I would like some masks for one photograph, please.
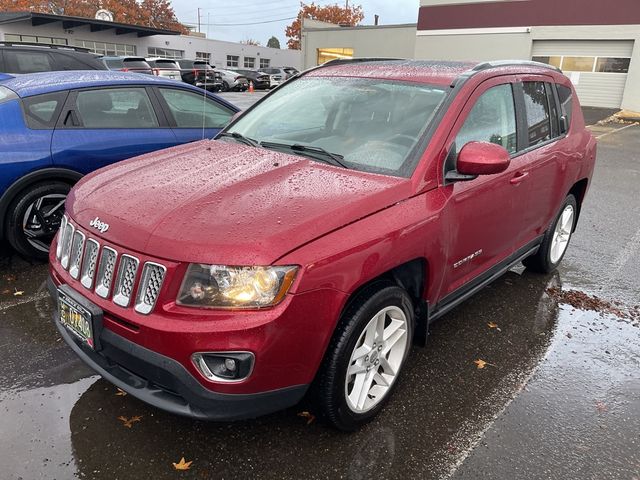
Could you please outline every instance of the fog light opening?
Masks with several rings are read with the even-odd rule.
[[[193,354],[192,359],[194,364],[203,376],[208,379],[213,381],[228,382],[237,382],[246,379],[252,373],[254,362],[254,355],[250,352],[201,352]]]

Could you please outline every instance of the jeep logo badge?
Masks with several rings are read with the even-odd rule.
[[[94,219],[90,221],[92,222],[89,223],[90,227],[92,227],[104,234],[108,230],[109,226],[110,225],[106,223],[101,221],[98,216]]]

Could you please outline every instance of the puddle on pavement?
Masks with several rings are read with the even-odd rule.
[[[381,416],[358,432],[347,436],[316,422],[309,425],[298,414],[304,405],[251,421],[232,423],[203,423],[166,414],[143,404],[130,396],[119,396],[114,386],[94,376],[59,339],[50,320],[51,306],[46,300],[4,309],[0,333],[7,343],[0,354],[6,366],[0,385],[1,430],[13,433],[0,439],[0,450],[28,459],[27,463],[7,463],[9,478],[20,477],[68,478],[71,471],[84,478],[176,478],[171,464],[183,457],[194,462],[191,470],[182,474],[183,478],[370,478],[437,478],[446,472],[487,423],[522,386],[545,353],[554,334],[558,313],[557,303],[545,293],[547,287],[559,285],[559,276],[545,277],[511,272],[433,325],[427,349],[415,348],[394,396]],[[142,416],[140,420],[127,429],[118,417]],[[490,364],[480,371],[474,361],[481,358]],[[495,322],[499,328],[489,328],[488,322]]]

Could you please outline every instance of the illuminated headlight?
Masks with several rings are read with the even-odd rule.
[[[177,303],[184,306],[207,308],[256,308],[272,306],[278,303],[283,299],[293,282],[297,270],[296,266],[272,266],[234,267],[214,265],[191,264],[186,273],[177,299]]]

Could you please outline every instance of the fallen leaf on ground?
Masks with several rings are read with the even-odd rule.
[[[123,416],[119,416],[118,419],[122,421],[124,426],[128,428],[132,428],[133,423],[138,422],[141,420],[142,416],[134,416],[129,419],[128,418]]]
[[[481,359],[477,359],[479,360],[475,360],[474,362],[477,366],[478,369],[484,369],[486,365],[491,366],[496,366],[492,364],[485,361]]]
[[[10,275],[5,275],[5,279],[9,282],[15,281],[16,279],[17,278],[13,275],[9,274]]]
[[[493,322],[490,322],[487,324],[489,328],[494,329],[495,329],[500,332],[501,332],[501,330],[497,324]]]
[[[307,419],[307,425],[308,425],[314,422],[316,417],[314,415],[307,411],[304,411],[299,413],[298,412],[297,416],[302,417]]]
[[[189,470],[193,461],[186,462],[184,457],[182,457],[180,461],[177,463],[172,463],[173,467],[177,470],[182,470],[180,471]]]
[[[118,390],[115,395],[118,396],[126,396],[127,394],[128,393],[124,391],[119,388],[116,389]]]
[[[599,413],[603,413],[607,411],[607,406],[604,402],[600,401],[596,402],[596,408],[598,412]]]
[[[13,294],[15,296],[22,296],[24,293],[24,291],[20,291],[16,289],[15,290]]]
[[[4,289],[2,293],[6,295],[10,294],[12,292],[8,289]]]

